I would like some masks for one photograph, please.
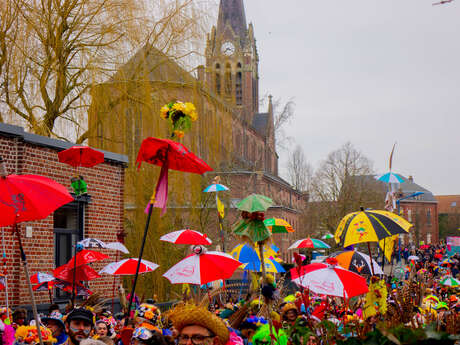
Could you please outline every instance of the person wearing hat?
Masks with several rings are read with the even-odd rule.
[[[177,307],[169,313],[169,318],[172,322],[174,327],[178,330],[179,334],[177,338],[178,342],[178,345],[225,345],[228,341],[230,336],[230,332],[222,319],[210,312],[204,308],[192,305],[182,305]]]
[[[281,314],[283,321],[287,321],[289,323],[293,324],[296,320],[298,316],[298,311],[296,305],[292,303],[286,303],[283,307],[281,311]]]
[[[54,311],[47,317],[42,318],[42,320],[46,327],[47,327],[51,330],[53,337],[57,339],[56,345],[60,345],[67,341],[68,337],[68,336],[65,332],[65,328],[66,328],[64,323],[62,320],[62,314],[58,311]]]
[[[89,337],[92,330],[94,326],[94,317],[93,313],[89,310],[85,308],[75,308],[68,314],[65,320],[65,328],[68,338],[64,345],[80,345],[80,341]]]

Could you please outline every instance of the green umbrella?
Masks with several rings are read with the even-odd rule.
[[[237,208],[242,211],[246,211],[251,213],[254,212],[262,212],[266,211],[269,207],[273,205],[273,201],[271,198],[258,194],[252,194],[242,200],[237,204]]]
[[[440,282],[440,284],[447,286],[455,287],[456,286],[460,286],[460,284],[459,280],[458,280],[453,277],[449,276],[450,277],[447,277]]]
[[[254,243],[264,241],[269,238],[271,234],[268,228],[267,228],[262,220],[254,220],[242,219],[232,226],[232,230],[236,235],[248,238]]]

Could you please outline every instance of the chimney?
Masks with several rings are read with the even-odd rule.
[[[408,178],[409,182],[413,183],[414,181],[413,177],[411,174]]]
[[[197,75],[198,81],[203,82],[204,82],[204,78],[205,68],[203,65],[199,65],[197,68]]]

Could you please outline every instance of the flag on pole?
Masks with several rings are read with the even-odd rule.
[[[220,218],[223,219],[225,215],[224,208],[225,208],[223,203],[220,200],[216,194],[216,198],[217,208]]]
[[[383,239],[379,241],[379,246],[384,252],[384,254],[388,261],[391,262],[391,258],[394,248],[395,241],[398,239],[398,235],[393,235],[395,236],[388,237]]]

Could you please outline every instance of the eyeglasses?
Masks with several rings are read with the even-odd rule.
[[[132,337],[132,339],[147,340],[153,337],[153,332],[143,327],[139,327],[134,330]]]
[[[208,338],[214,338],[215,336],[216,335],[203,336],[205,335],[196,334],[189,336],[185,334],[182,334],[178,336],[178,343],[183,345],[188,343],[189,340],[191,340],[192,344],[195,345],[199,345],[203,344],[204,340]]]

